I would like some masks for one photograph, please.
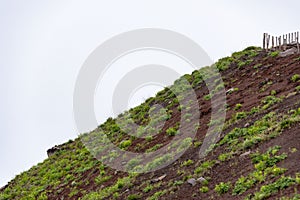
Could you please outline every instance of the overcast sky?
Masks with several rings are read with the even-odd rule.
[[[299,30],[299,1],[295,0],[280,1],[274,0],[233,1],[167,0],[156,0],[146,1],[136,0],[118,1],[114,0],[106,1],[64,1],[52,0],[40,1],[2,0],[0,4],[0,87],[1,96],[0,103],[0,187],[6,183],[16,175],[45,159],[47,149],[55,145],[77,137],[76,127],[73,118],[73,94],[76,78],[81,66],[90,53],[100,44],[111,37],[126,31],[142,28],[160,28],[167,29],[184,34],[199,44],[214,61],[251,45],[261,45],[263,31],[276,35]],[[111,115],[110,110],[99,109],[95,110],[100,122]],[[177,69],[180,73],[191,72],[188,70]],[[148,90],[145,96],[150,96],[153,91]],[[110,99],[103,101],[105,105],[110,103]],[[136,54],[136,59],[145,60]]]

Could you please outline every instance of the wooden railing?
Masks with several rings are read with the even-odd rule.
[[[291,33],[285,34],[281,36],[272,36],[267,33],[264,33],[263,38],[263,49],[268,51],[269,50],[285,50],[290,46],[294,46],[297,48],[298,52],[299,53],[300,53],[299,44],[299,32],[295,32]]]

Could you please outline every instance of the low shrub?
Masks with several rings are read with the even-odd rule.
[[[291,77],[291,81],[295,82],[299,80],[300,80],[300,75],[299,74],[295,74]]]
[[[221,183],[216,185],[214,190],[219,194],[223,194],[228,192],[231,187],[231,182],[226,182],[228,183],[221,182]]]

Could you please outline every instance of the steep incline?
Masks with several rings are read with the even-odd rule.
[[[187,79],[195,90],[201,113],[199,121],[201,127],[185,126],[183,132],[197,130],[196,138],[185,139],[185,145],[190,146],[183,156],[170,165],[157,171],[143,174],[127,173],[114,170],[106,166],[92,156],[84,146],[79,138],[61,145],[48,159],[17,176],[6,186],[0,190],[0,199],[142,199],[273,199],[284,197],[281,199],[300,199],[300,167],[299,163],[300,153],[300,54],[280,57],[278,52],[272,52],[268,53],[256,47],[249,47],[243,51],[235,53],[230,57],[220,59],[216,64],[221,74],[224,84],[216,84],[215,93],[224,86],[226,93],[226,120],[222,133],[217,142],[207,156],[199,160],[199,150],[209,126],[219,122],[211,120],[211,97],[201,75],[207,72],[208,67],[195,71],[190,75],[185,75],[175,82],[173,88],[185,90],[181,79]],[[144,127],[135,131],[139,135],[155,132],[159,126],[160,121],[167,120],[156,136],[148,136],[144,139],[126,135],[117,124],[115,119],[109,119],[97,129],[91,133],[82,136],[89,139],[96,133],[100,132],[100,127],[113,143],[125,150],[135,152],[149,152],[154,151],[168,144],[179,132],[180,112],[184,109],[191,110],[191,114],[183,116],[188,123],[193,117],[194,103],[190,102],[189,108],[182,108],[172,91],[165,89],[139,106],[124,113],[118,117],[125,127],[130,127],[130,122],[126,120],[131,117],[137,123]],[[161,104],[168,110],[166,115],[158,113],[156,122],[149,121],[149,111],[153,104]],[[125,164],[133,168],[140,167],[137,160],[132,160]],[[158,165],[165,160],[160,159],[152,162],[151,166]],[[115,158],[114,152],[107,152],[107,159]],[[185,101],[189,101],[188,97],[180,97]]]

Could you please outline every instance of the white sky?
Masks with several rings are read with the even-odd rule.
[[[225,1],[212,0],[208,1],[192,0],[183,1],[175,0],[156,0],[144,1],[136,0],[118,1],[114,0],[106,1],[63,1],[53,0],[41,1],[1,0],[0,7],[0,89],[1,94],[0,105],[0,186],[5,184],[16,175],[46,158],[46,150],[54,145],[65,142],[71,138],[75,138],[77,134],[73,118],[72,101],[74,87],[77,75],[83,62],[92,51],[104,41],[117,34],[139,28],[163,28],[179,32],[187,36],[202,46],[213,60],[229,55],[233,52],[251,45],[261,45],[262,32],[268,32],[274,34],[280,34],[299,30],[299,1],[293,0],[282,1],[272,0],[235,1],[231,0]],[[111,115],[110,110],[102,111],[96,108],[98,119],[102,121]],[[153,93],[150,88],[147,95]]]

